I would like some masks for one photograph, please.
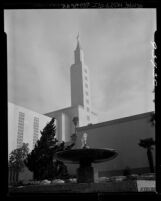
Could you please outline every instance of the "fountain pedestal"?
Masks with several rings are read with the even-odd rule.
[[[90,165],[92,164],[88,161],[83,162],[85,161],[80,161],[80,166],[77,170],[77,182],[80,183],[93,183],[94,181],[94,168]]]

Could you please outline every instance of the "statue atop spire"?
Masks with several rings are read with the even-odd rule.
[[[76,38],[77,38],[77,42],[79,42],[79,31],[78,34]]]
[[[80,45],[80,40],[79,42],[80,36],[79,31],[76,37],[77,41],[77,46],[75,50],[75,63],[85,62],[84,61],[83,51]]]
[[[77,38],[77,50],[79,48],[80,49],[81,48],[80,45],[79,37],[80,39],[79,31],[76,38]]]

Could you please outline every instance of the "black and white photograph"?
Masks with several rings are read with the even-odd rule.
[[[9,192],[16,193],[67,193],[132,192],[156,192],[155,125],[155,81],[154,77],[155,55],[155,32],[157,31],[156,8],[130,8],[90,9],[4,9],[4,31],[7,37],[7,63],[8,131],[8,182]]]

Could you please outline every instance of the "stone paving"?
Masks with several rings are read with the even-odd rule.
[[[69,183],[61,184],[46,184],[22,186],[11,188],[9,190],[10,193],[87,193],[106,192],[137,192],[137,186],[136,181],[119,181],[121,182],[116,182],[98,183],[77,183],[73,184]]]
[[[51,181],[45,180],[41,181],[33,181],[25,185],[14,187],[9,187],[9,193],[13,194],[16,193],[51,193],[89,193],[110,192],[137,192],[142,191],[141,189],[145,190],[146,191],[155,191],[155,176],[156,175],[153,174],[149,175],[144,175],[140,176],[136,175],[131,175],[130,177],[122,176],[118,176],[107,178],[109,177],[100,177],[97,183],[77,183],[76,179],[71,179],[69,183],[65,183],[65,181],[61,180],[55,180]]]

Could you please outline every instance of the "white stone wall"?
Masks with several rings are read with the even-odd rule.
[[[17,136],[18,126],[19,112],[23,112],[25,114],[24,119],[24,123],[23,138],[23,142],[25,143],[29,143],[29,146],[30,152],[33,148],[33,137],[34,131],[33,127],[34,121],[34,117],[40,118],[39,119],[39,133],[38,137],[39,139],[41,135],[40,133],[46,125],[49,121],[50,123],[51,118],[33,111],[19,106],[9,102],[8,105],[8,152],[9,154],[12,150],[17,148]]]
[[[73,118],[75,117],[79,117],[78,111],[78,107],[68,107],[70,108],[65,108],[61,110],[56,111],[46,114],[47,116],[51,117],[55,117],[57,122],[56,125],[57,138],[59,141],[63,141],[67,142],[70,141],[71,138],[69,137],[75,132],[75,128],[73,122]]]

